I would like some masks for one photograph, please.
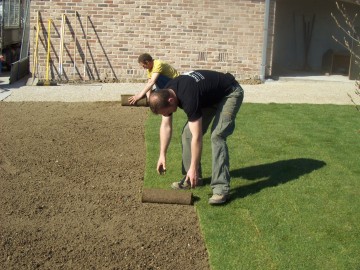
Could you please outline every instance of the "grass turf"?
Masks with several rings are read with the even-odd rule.
[[[360,189],[359,185],[360,175],[359,157],[360,149],[360,115],[353,106],[322,105],[252,104],[244,103],[239,113],[234,134],[228,138],[231,168],[231,200],[224,206],[210,206],[207,202],[210,195],[211,154],[209,133],[205,135],[204,141],[202,165],[206,186],[191,190],[198,199],[195,204],[200,220],[200,224],[209,254],[211,269],[360,269]],[[158,176],[155,170],[159,151],[159,125],[162,117],[151,115],[147,123],[146,130],[147,160],[144,186],[169,189],[172,182],[181,179],[181,129],[187,118],[181,110],[174,114],[173,138],[167,155],[167,172],[165,176]]]

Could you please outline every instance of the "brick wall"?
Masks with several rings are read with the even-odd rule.
[[[31,53],[34,54],[37,14],[39,13],[40,26],[38,48],[38,62],[36,76],[44,79],[46,71],[48,20],[51,19],[50,40],[50,78],[58,80],[60,77],[66,80],[93,79],[127,81],[137,79],[145,79],[144,70],[140,68],[137,62],[138,55],[145,52],[149,53],[155,58],[161,59],[171,64],[181,72],[196,69],[208,69],[234,73],[238,79],[258,77],[260,72],[263,35],[263,26],[265,6],[264,0],[205,0],[201,1],[187,0],[159,0],[155,1],[137,0],[32,0],[31,5]],[[62,14],[66,14],[64,41],[63,63],[64,73],[60,76],[59,69],[61,20]],[[30,70],[33,71],[34,57],[31,58]]]

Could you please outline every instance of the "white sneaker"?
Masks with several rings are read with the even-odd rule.
[[[230,195],[224,194],[213,194],[213,196],[209,199],[208,203],[211,205],[218,205],[223,204],[228,200],[229,196]]]

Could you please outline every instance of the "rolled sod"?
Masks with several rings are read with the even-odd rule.
[[[134,95],[125,94],[123,95],[121,95],[121,105],[124,106],[137,106],[146,107],[150,106],[148,104],[147,98],[145,97],[137,101],[137,103],[133,105],[129,104],[128,98]]]
[[[142,202],[145,203],[154,203],[173,204],[190,205],[193,203],[193,199],[192,194],[191,192],[172,190],[152,189],[151,189],[144,189],[142,195]]]

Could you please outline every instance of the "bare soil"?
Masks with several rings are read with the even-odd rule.
[[[195,208],[191,206],[160,204],[142,204],[141,199],[145,162],[144,123],[147,116],[147,108],[123,107],[117,102],[80,103],[40,102],[0,102],[0,269],[192,269],[209,269],[207,253],[201,233]]]

